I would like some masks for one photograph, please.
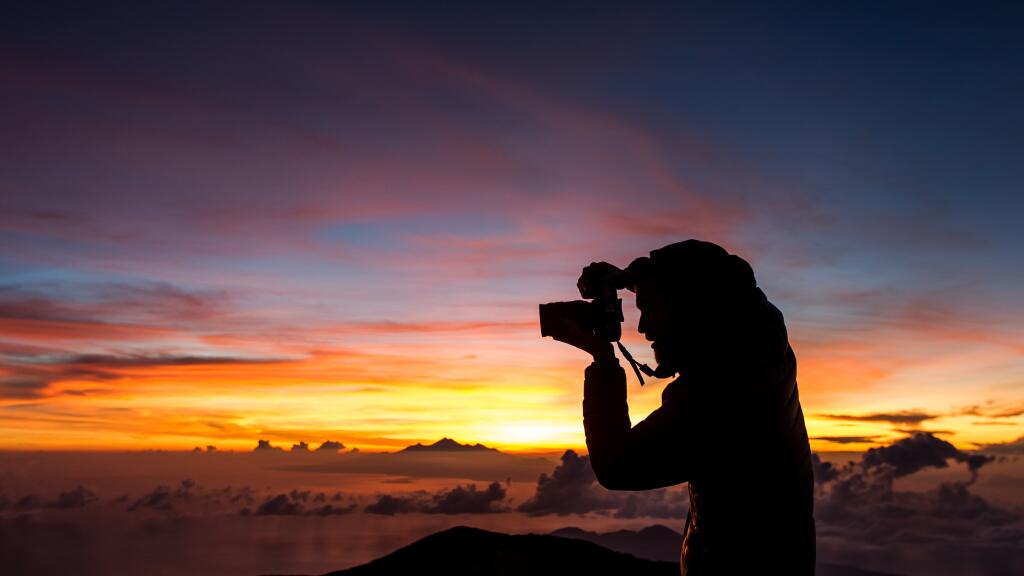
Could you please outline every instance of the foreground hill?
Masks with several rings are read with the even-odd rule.
[[[627,553],[642,558],[677,563],[679,559],[681,543],[683,538],[681,534],[665,526],[659,524],[643,528],[639,531],[629,530],[620,530],[612,532],[602,533],[587,531],[577,527],[568,527],[559,529],[549,533],[554,536],[573,539],[586,540],[615,551]]]
[[[625,530],[603,533],[587,531],[577,527],[567,527],[553,531],[550,535],[589,541],[613,550],[634,555],[641,558],[673,562],[678,562],[683,535],[663,525],[653,525],[637,531]],[[816,576],[898,576],[894,574],[875,572],[852,567],[832,564],[818,560],[816,567]]]
[[[588,541],[534,534],[512,535],[460,526],[435,533],[381,558],[351,569],[334,572],[324,576],[360,576],[406,574],[423,574],[516,576],[551,573],[627,574],[633,576],[679,576],[679,564],[640,559],[628,554],[613,551]]]
[[[564,528],[547,535],[531,534],[513,535],[460,526],[432,534],[394,552],[365,564],[348,569],[329,573],[323,576],[367,576],[401,574],[421,574],[523,576],[541,574],[625,574],[632,576],[679,576],[678,553],[682,535],[666,527],[657,525],[638,531],[625,530],[603,534],[585,531],[578,528]],[[896,576],[856,568],[818,562],[816,576]]]

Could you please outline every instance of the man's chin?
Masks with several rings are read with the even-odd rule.
[[[669,350],[666,342],[652,342],[651,347],[654,353],[654,357],[656,365],[656,372],[663,374],[678,373],[679,371],[676,365],[675,359]]]
[[[669,359],[671,347],[671,343],[664,341],[656,341],[651,343],[651,346],[656,361],[661,363]]]
[[[664,349],[663,345],[658,342],[654,342],[651,346],[653,352],[655,363],[660,366],[672,363],[671,362],[669,356]]]

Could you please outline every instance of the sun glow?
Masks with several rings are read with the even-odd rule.
[[[503,444],[511,447],[528,448],[571,446],[579,444],[581,438],[582,424],[575,425],[567,423],[537,422],[524,420],[505,424],[498,428],[495,436]]]

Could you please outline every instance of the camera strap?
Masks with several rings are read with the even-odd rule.
[[[650,377],[655,377],[655,371],[650,368],[647,364],[639,364],[628,351],[620,341],[615,341],[620,351],[632,367],[642,387],[645,383],[642,375],[641,374],[641,370]]]

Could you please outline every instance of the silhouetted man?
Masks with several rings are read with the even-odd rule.
[[[601,485],[610,490],[648,490],[689,482],[690,505],[680,559],[682,575],[779,573],[785,575],[814,574],[815,536],[811,455],[797,388],[795,356],[790,346],[782,314],[758,288],[750,265],[713,243],[687,240],[652,251],[650,257],[637,258],[623,272],[608,263],[594,263],[584,269],[584,274],[620,274],[621,284],[635,293],[640,316],[638,329],[651,343],[660,376],[679,374],[662,392],[662,405],[632,428],[626,400],[626,375],[608,342],[575,326],[566,326],[570,335],[559,339],[591,353],[595,360],[585,370],[583,412],[586,441],[594,473]]]

